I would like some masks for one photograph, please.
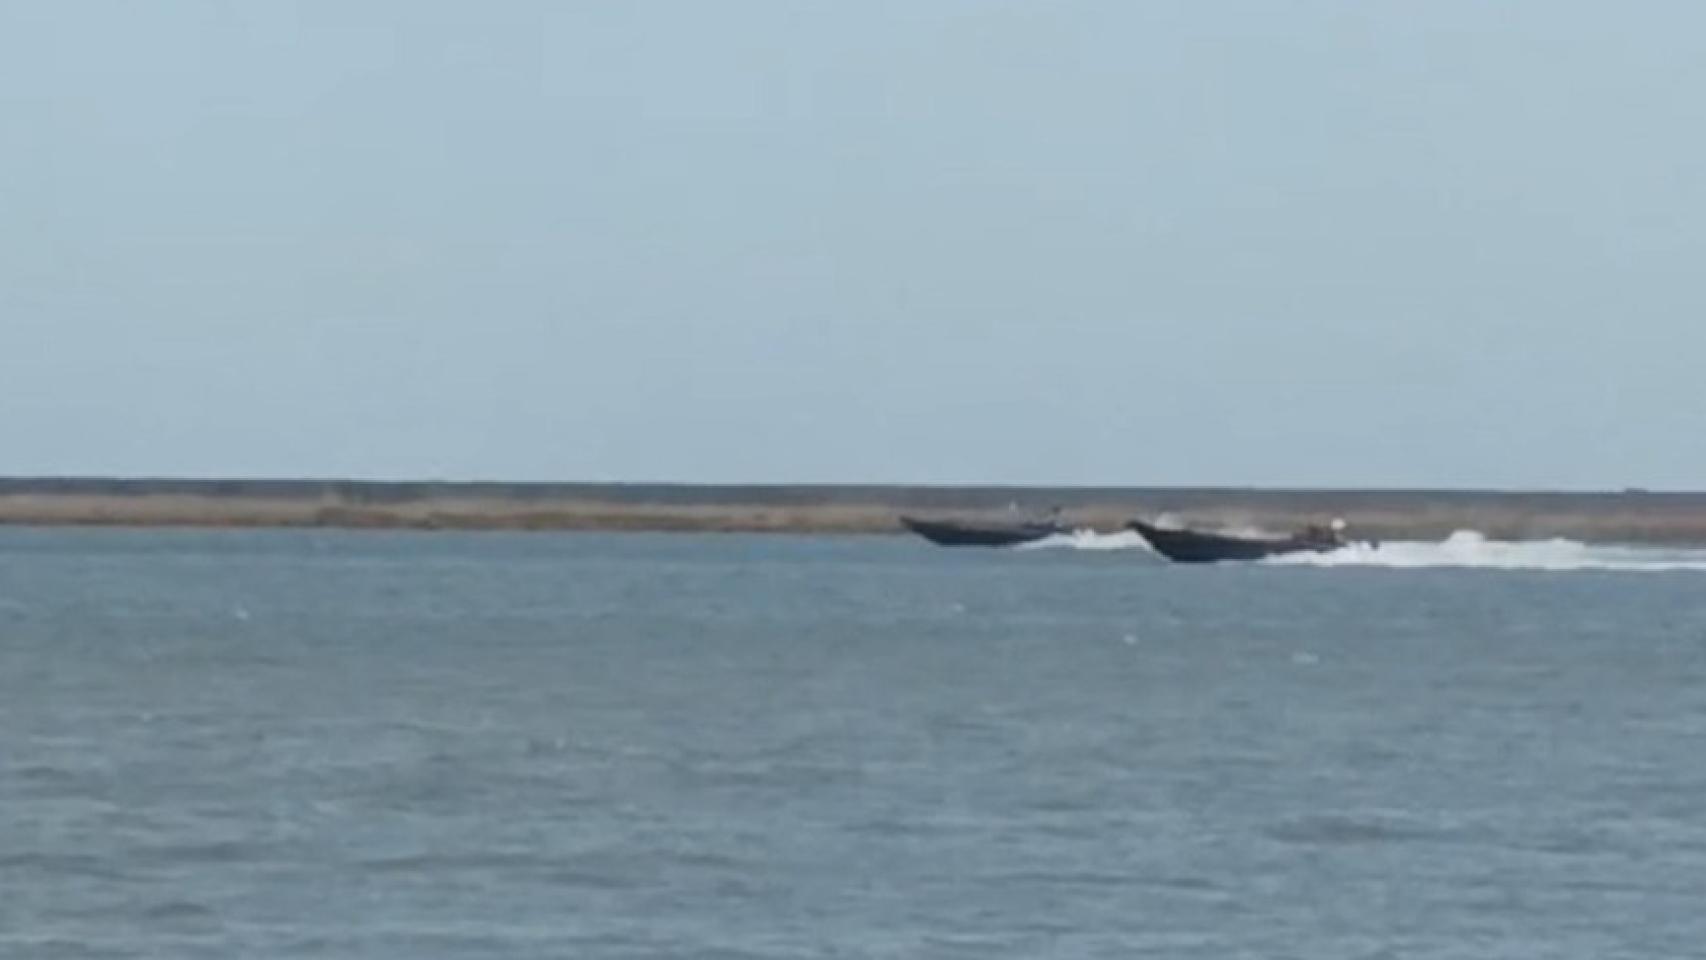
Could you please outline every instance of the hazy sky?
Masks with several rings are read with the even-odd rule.
[[[0,0],[0,474],[262,475],[535,480],[823,481],[1706,488],[1706,7],[1682,2],[1002,2],[987,0],[704,2]]]

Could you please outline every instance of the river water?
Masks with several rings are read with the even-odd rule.
[[[1009,957],[1582,958],[1697,956],[1706,938],[1706,556],[1455,541],[1306,566],[1173,567],[1123,541],[1065,541],[1045,550],[950,551],[907,539],[636,535],[3,530],[0,536],[0,955],[21,958],[1000,958]]]

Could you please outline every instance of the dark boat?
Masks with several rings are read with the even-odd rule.
[[[1285,538],[1244,537],[1182,529],[1161,528],[1140,520],[1133,520],[1127,526],[1137,532],[1161,555],[1175,562],[1188,563],[1208,563],[1226,561],[1252,561],[1289,554],[1330,552],[1349,545],[1340,532],[1337,524],[1331,528],[1312,526]]]
[[[978,524],[944,520],[929,520],[902,515],[899,519],[906,528],[932,542],[944,546],[971,546],[994,547],[1010,546],[1038,541],[1057,534],[1072,532],[1069,527],[1054,521],[1030,521],[1002,524]]]

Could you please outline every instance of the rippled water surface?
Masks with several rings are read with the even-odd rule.
[[[1135,550],[949,551],[898,538],[0,531],[0,957],[705,958],[1101,957],[1534,958],[1694,957],[1706,942],[1706,573],[1690,569],[1592,570],[1169,567]]]

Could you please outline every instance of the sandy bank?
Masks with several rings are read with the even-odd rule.
[[[1108,488],[362,483],[335,481],[233,481],[0,478],[0,524],[83,525],[837,533],[893,533],[903,513],[990,519],[1060,505],[1070,521],[1101,530],[1116,530],[1133,515],[1169,514],[1184,521],[1219,526],[1285,529],[1335,516],[1347,517],[1360,535],[1391,539],[1434,539],[1471,528],[1498,539],[1570,538],[1594,542],[1706,544],[1706,494],[1365,491]]]

